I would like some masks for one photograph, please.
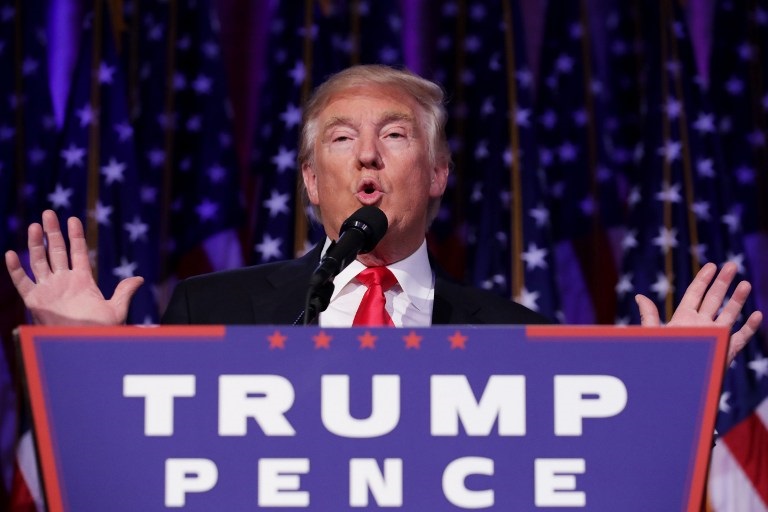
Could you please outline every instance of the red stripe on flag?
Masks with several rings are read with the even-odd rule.
[[[768,430],[765,425],[757,415],[753,413],[730,430],[723,439],[734,457],[742,467],[746,476],[751,480],[756,492],[767,505],[768,503]]]
[[[36,506],[25,479],[21,470],[17,463],[14,468],[14,472],[10,495],[9,508],[9,512],[37,512]]]

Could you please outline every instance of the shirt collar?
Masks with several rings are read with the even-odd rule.
[[[430,302],[433,298],[434,292],[434,278],[428,255],[426,238],[417,250],[406,258],[387,266],[396,277],[401,288],[411,302],[418,310],[425,311],[430,307]],[[366,267],[357,260],[354,260],[333,279],[334,291],[331,297],[332,302],[348,284],[353,281],[357,274]],[[331,240],[326,238],[322,254],[324,255],[330,246]]]

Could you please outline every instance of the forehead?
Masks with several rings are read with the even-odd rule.
[[[421,111],[419,104],[410,94],[397,87],[373,84],[347,87],[330,95],[325,105],[320,111],[318,116],[323,124],[333,119],[342,118],[353,120],[361,120],[395,116],[416,121]]]

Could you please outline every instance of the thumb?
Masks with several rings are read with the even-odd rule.
[[[635,300],[639,310],[641,325],[647,327],[657,327],[661,325],[659,313],[657,308],[654,302],[643,294],[636,294]]]
[[[137,290],[144,282],[144,278],[140,276],[127,278],[119,282],[110,300],[114,305],[123,323],[127,315],[128,307],[133,296]]]

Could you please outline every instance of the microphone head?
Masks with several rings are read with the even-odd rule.
[[[347,219],[343,223],[340,230],[340,236],[349,229],[356,229],[364,234],[364,243],[360,253],[366,253],[371,251],[385,235],[388,228],[388,221],[386,215],[378,208],[374,206],[362,206]]]

